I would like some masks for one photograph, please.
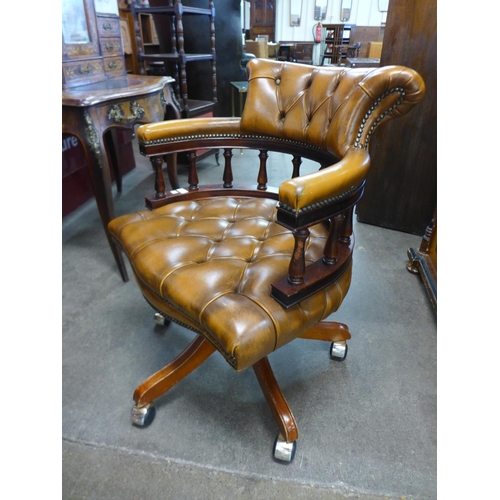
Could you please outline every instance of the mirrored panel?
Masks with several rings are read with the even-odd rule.
[[[64,0],[62,3],[62,28],[63,42],[67,44],[82,44],[89,43],[90,39],[88,28],[86,15],[83,0]]]
[[[328,4],[328,0],[316,0],[315,2],[314,19],[318,21],[324,20],[326,17],[326,13]]]
[[[352,6],[352,0],[341,0],[341,4],[340,17],[341,22],[345,22],[349,20],[351,12]]]
[[[290,26],[300,26],[301,18],[302,4],[302,0],[290,0]]]
[[[119,15],[118,5],[117,0],[94,0],[95,9],[97,13],[104,14],[112,14]]]

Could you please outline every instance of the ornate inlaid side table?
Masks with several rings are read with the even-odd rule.
[[[62,90],[62,133],[71,134],[79,139],[85,152],[93,190],[103,227],[111,249],[123,280],[128,282],[128,276],[122,255],[108,234],[107,225],[115,216],[111,184],[110,167],[116,173],[118,190],[121,189],[118,165],[114,164],[115,158],[113,147],[105,132],[112,128],[133,128],[133,125],[165,120],[167,108],[173,118],[181,118],[180,109],[171,89],[173,78],[167,77],[136,75],[124,75],[119,77],[91,84],[74,87]],[[168,175],[173,188],[178,187],[176,169],[176,158],[171,156],[167,158]],[[110,153],[108,162],[107,149]]]

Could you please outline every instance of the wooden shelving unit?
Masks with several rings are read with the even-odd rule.
[[[323,27],[322,50],[322,56],[321,65],[324,65],[326,60],[327,64],[338,65],[344,65],[347,57],[358,57],[359,51],[359,44],[357,47],[351,44],[352,37],[354,33],[355,25],[335,24],[324,24]]]
[[[137,56],[140,63],[140,74],[164,70],[166,75],[171,76],[175,79],[175,93],[181,107],[183,117],[188,118],[207,114],[215,110],[217,101],[215,34],[215,15],[214,0],[207,0],[207,8],[193,7],[185,4],[180,0],[165,0],[165,5],[159,6],[144,7],[130,6],[135,22],[135,29],[137,44]],[[194,33],[188,33],[184,31],[183,20],[187,16],[199,16],[207,18],[206,27],[209,33],[210,45],[205,53],[185,53],[185,38],[198,35]],[[212,100],[197,99],[197,96],[189,95],[186,66],[201,61],[211,61],[211,74],[206,75],[207,80],[206,84],[211,87]],[[170,23],[169,33],[159,33],[155,27],[153,16],[167,16]],[[166,51],[160,51],[162,44],[168,47]]]

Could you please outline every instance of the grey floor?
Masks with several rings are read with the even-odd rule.
[[[331,318],[349,325],[352,336],[346,361],[340,363],[329,360],[327,343],[297,340],[269,356],[273,369],[298,422],[300,435],[295,460],[286,466],[272,460],[272,446],[278,431],[251,369],[237,374],[217,353],[156,403],[157,415],[151,426],[141,430],[129,424],[134,387],[174,358],[195,335],[174,324],[166,328],[154,325],[152,312],[133,281],[122,282],[106,242],[93,199],[63,220],[62,277],[63,296],[62,391],[62,488],[64,499],[322,499],[436,499],[436,318],[420,278],[405,269],[406,249],[420,245],[420,237],[355,222],[356,239],[352,287],[340,310]],[[144,195],[153,191],[152,170],[147,160],[137,156],[137,167],[125,176],[122,194],[114,193],[116,215],[142,209]],[[242,182],[257,178],[248,165],[259,166],[256,151],[234,152],[234,164]],[[291,162],[280,154],[269,157],[269,184],[276,184],[291,172]],[[200,182],[221,182],[223,157],[218,167],[213,156],[201,162]],[[180,181],[185,186],[188,171],[180,166]],[[303,173],[312,167],[305,161]]]

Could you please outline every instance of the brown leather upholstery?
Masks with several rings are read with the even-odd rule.
[[[270,297],[270,284],[286,275],[294,245],[292,233],[276,223],[276,201],[267,199],[252,198],[221,197],[182,202],[163,207],[154,211],[146,211],[119,218],[111,226],[114,235],[119,238],[127,255],[133,263],[133,268],[143,293],[153,306],[177,320],[206,335],[234,368],[241,370],[251,366],[263,357],[300,335],[313,324],[325,318],[339,307],[349,287],[351,273],[349,267],[339,280],[293,308],[285,309]],[[322,224],[312,227],[305,258],[309,264],[321,258],[329,231]]]
[[[191,120],[177,120],[145,125],[138,130],[142,142],[146,144],[162,143],[165,151],[174,150],[191,136],[191,141],[211,143],[218,138],[229,140],[239,138],[256,138],[260,148],[265,138],[273,137],[285,150],[287,142],[292,141],[307,148],[330,153],[332,163],[338,159],[345,159],[334,166],[304,180],[295,180],[281,186],[284,193],[289,191],[290,185],[306,182],[315,177],[315,187],[323,186],[323,194],[302,189],[298,192],[293,188],[282,202],[296,210],[309,206],[312,198],[318,202],[345,192],[346,184],[350,187],[358,186],[366,176],[369,165],[368,156],[364,153],[368,148],[370,138],[376,126],[391,118],[403,115],[422,99],[425,87],[420,76],[410,69],[398,66],[391,66],[380,68],[362,68],[318,67],[260,59],[251,60],[247,66],[249,82],[246,104],[241,118],[200,118]],[[300,200],[306,191],[310,193],[308,200]],[[220,147],[225,145],[221,140]]]
[[[312,66],[255,59],[247,64],[249,82],[248,95],[242,118],[197,118],[144,125],[137,130],[141,152],[151,157],[156,173],[156,195],[146,198],[147,210],[119,217],[109,224],[109,230],[129,259],[138,284],[145,298],[161,314],[197,332],[201,336],[186,351],[183,357],[148,379],[135,393],[136,408],[142,408],[178,381],[178,367],[182,366],[184,377],[216,349],[237,370],[253,367],[286,442],[294,442],[298,435],[295,422],[267,363],[267,355],[298,337],[343,342],[351,337],[346,326],[324,320],[339,308],[348,291],[351,279],[353,239],[351,219],[354,205],[361,196],[370,161],[368,150],[370,137],[380,123],[408,112],[423,96],[424,84],[419,75],[408,68],[396,67],[350,69]],[[161,165],[166,154],[205,148],[225,148],[224,184],[207,188],[198,185],[195,156],[191,157],[188,189],[165,191]],[[231,148],[249,148],[261,150],[261,162],[257,169],[257,189],[232,185]],[[278,190],[268,188],[265,166],[268,149],[288,153],[294,158],[294,178],[283,181]],[[321,168],[316,173],[300,176],[298,170],[301,156],[316,160]]]
[[[303,142],[328,150],[338,158],[342,158],[350,147],[365,147],[373,128],[383,120],[404,114],[423,98],[423,83],[421,77],[413,71],[403,67],[365,68],[355,69],[336,67],[319,67],[286,63],[278,63],[268,60],[248,65],[249,83],[247,99],[252,104],[245,107],[241,122],[241,133],[260,134]]]

